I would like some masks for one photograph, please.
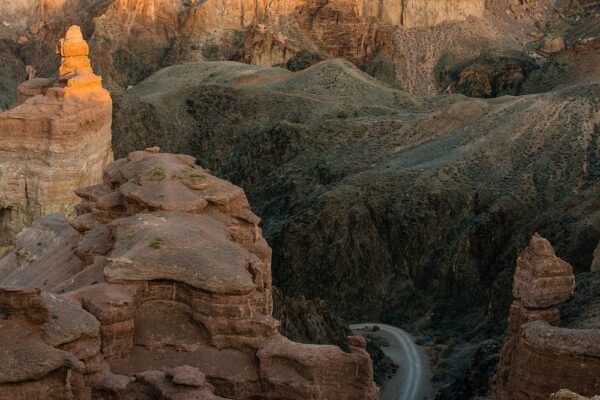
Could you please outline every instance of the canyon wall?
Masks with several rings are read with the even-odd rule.
[[[513,53],[520,51],[529,31],[537,29],[532,20],[520,16],[536,15],[538,22],[543,20],[542,5],[551,13],[553,1],[542,1],[522,12],[522,7],[509,7],[506,1],[486,7],[486,0],[387,0],[374,3],[362,0],[321,0],[233,1],[132,0],[44,1],[38,3],[22,0],[18,3],[20,11],[11,9],[14,21],[6,30],[7,36],[18,43],[13,52],[40,73],[47,73],[52,65],[48,60],[48,44],[63,34],[62,26],[79,23],[89,38],[97,69],[106,80],[107,87],[113,92],[120,92],[144,79],[161,67],[191,61],[231,60],[267,66],[299,65],[303,68],[323,59],[341,57],[346,58],[374,76],[415,93],[430,94],[446,89],[439,86],[439,69],[449,63],[453,66],[469,60],[483,52]]]
[[[0,114],[0,207],[0,245],[12,242],[16,233],[36,219],[54,212],[72,213],[72,208],[78,202],[73,190],[82,185],[101,182],[103,168],[112,160],[111,138],[112,104],[110,94],[101,86],[101,78],[93,73],[88,55],[88,45],[83,39],[79,27],[74,26],[68,31],[65,39],[61,41],[59,48],[62,61],[58,79],[32,79],[21,84],[18,89],[19,106]]]
[[[552,393],[565,388],[587,396],[592,396],[600,393],[600,329],[574,329],[560,328],[560,312],[555,306],[567,300],[572,294],[575,282],[571,266],[556,256],[549,242],[536,234],[532,239],[528,248],[519,255],[513,289],[514,301],[510,311],[508,327],[501,355],[499,368],[492,383],[493,394],[492,400],[548,399]]]
[[[0,327],[0,357],[7,368],[0,375],[0,396],[58,398],[135,398],[149,392],[166,399],[194,398],[222,399],[375,400],[379,394],[373,382],[372,366],[364,339],[350,337],[348,353],[333,345],[305,345],[292,342],[279,334],[279,324],[272,316],[271,253],[259,227],[260,219],[251,211],[243,190],[195,165],[194,157],[161,153],[153,147],[113,162],[105,168],[102,184],[76,190],[82,201],[70,226],[55,215],[39,222],[19,235],[19,256],[0,259],[0,288],[0,304],[5,322]],[[19,327],[36,333],[16,344],[10,338]],[[45,236],[59,237],[60,246],[34,246]],[[49,361],[41,367],[34,361],[46,357]],[[23,257],[29,244],[32,257]],[[28,288],[18,291],[7,287]]]

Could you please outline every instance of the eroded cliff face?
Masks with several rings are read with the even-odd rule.
[[[263,66],[285,65],[303,50],[318,54],[323,58],[343,57],[360,65],[367,65],[382,52],[386,71],[379,71],[391,82],[396,82],[410,89],[427,90],[424,82],[412,82],[416,75],[406,76],[404,70],[416,71],[412,51],[423,55],[426,50],[407,43],[405,35],[416,37],[431,28],[440,35],[456,36],[452,28],[440,31],[432,28],[443,22],[465,21],[469,17],[482,17],[485,10],[485,0],[438,1],[385,1],[377,3],[345,0],[323,1],[278,0],[274,2],[238,0],[234,1],[212,0],[206,2],[146,1],[114,1],[103,15],[95,19],[93,41],[99,45],[93,49],[99,60],[107,59],[102,68],[102,74],[112,76],[115,89],[136,83],[155,70],[156,65],[164,66],[182,61],[217,60],[236,60]],[[425,45],[436,49],[430,59],[440,57],[442,50],[434,42],[436,34],[425,39]],[[427,77],[429,86],[433,86],[433,64]],[[411,28],[421,28],[421,33],[409,32]],[[484,34],[484,30],[478,29],[477,35]],[[456,35],[463,37],[466,31]]]
[[[373,3],[361,0],[280,0],[268,2],[261,0],[210,1],[170,0],[96,0],[68,2],[61,0],[36,3],[28,0],[10,8],[15,21],[6,33],[20,44],[14,53],[38,71],[45,73],[51,65],[39,54],[48,54],[48,44],[62,35],[62,25],[80,23],[89,37],[94,58],[111,91],[120,92],[144,79],[161,67],[189,61],[235,60],[265,66],[286,65],[307,52],[318,59],[343,57],[386,82],[420,94],[432,94],[446,89],[439,81],[440,70],[454,67],[470,60],[484,52],[505,54],[525,51],[523,45],[531,39],[527,35],[538,30],[554,9],[554,0],[523,2],[500,1],[488,4],[483,0],[387,0]]]
[[[514,302],[510,311],[509,321],[499,367],[492,383],[493,394],[491,399],[548,399],[552,393],[565,388],[591,397],[600,391],[600,329],[574,329],[560,328],[560,312],[555,306],[569,299],[573,291],[575,280],[570,265],[556,256],[549,242],[536,234],[532,239],[528,248],[519,255],[513,288]],[[556,395],[551,398],[564,398]]]
[[[189,156],[159,153],[157,147],[135,153],[106,166],[102,184],[78,189],[77,194],[82,198],[70,227],[56,216],[41,221],[20,235],[17,252],[0,261],[0,286],[32,287],[26,290],[0,290],[0,302],[6,322],[0,326],[0,351],[15,367],[0,375],[0,397],[15,393],[23,399],[43,395],[47,398],[134,398],[151,392],[164,398],[237,399],[336,399],[375,400],[377,396],[370,358],[365,350],[366,342],[352,337],[348,353],[336,346],[296,344],[279,334],[279,324],[272,316],[271,253],[258,225],[260,220],[251,210],[243,190],[195,165],[195,159]],[[43,333],[18,347],[8,339],[17,323]],[[67,305],[74,318],[48,317],[46,298]],[[51,353],[56,360],[40,368],[32,361]],[[29,240],[46,243],[44,248],[27,251]],[[60,337],[61,341],[50,340],[47,330]],[[42,238],[52,238],[61,246],[53,246]],[[83,331],[81,317],[89,321]]]
[[[0,206],[0,245],[12,242],[16,233],[36,219],[54,212],[72,213],[72,208],[78,201],[72,190],[83,184],[93,184],[101,181],[103,168],[112,160],[111,134],[112,114],[112,103],[110,95],[101,85],[101,78],[93,73],[88,56],[88,47],[78,26],[70,28],[65,39],[60,42],[59,48],[62,62],[58,79],[37,78],[24,82],[18,89],[19,106],[0,114]]]

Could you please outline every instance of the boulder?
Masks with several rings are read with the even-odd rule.
[[[565,49],[565,43],[563,37],[555,37],[551,36],[544,39],[542,46],[542,51],[546,53],[552,54],[553,53],[557,53]]]
[[[575,285],[575,280],[572,268],[568,263],[558,258],[549,242],[536,233],[532,238],[528,248],[521,252],[518,258],[513,288],[513,296],[528,308],[545,308],[559,304],[567,300],[573,292]]]

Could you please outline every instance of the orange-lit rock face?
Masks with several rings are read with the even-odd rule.
[[[135,1],[113,0],[101,17],[94,19],[94,42],[90,44],[92,53],[105,71],[110,71],[108,86],[124,88],[139,82],[139,71],[155,70],[156,65],[164,64],[165,54],[170,54],[168,63],[207,60],[237,60],[258,65],[269,66],[285,64],[301,50],[315,52],[326,58],[345,58],[361,66],[380,53],[392,68],[388,81],[400,82],[405,89],[432,91],[424,81],[433,79],[433,69],[440,55],[447,50],[448,37],[457,33],[450,27],[438,27],[445,22],[461,22],[470,17],[481,18],[485,13],[485,0],[385,0],[376,2],[364,0],[259,0],[252,2],[245,0],[216,0],[183,2],[179,0],[141,0]],[[116,59],[129,61],[116,69],[114,63]],[[414,71],[410,77],[403,71]],[[423,68],[423,60],[428,64]]]
[[[3,189],[0,194],[0,243],[10,243],[19,230],[37,218],[56,212],[71,214],[77,199],[73,192],[80,185],[101,182],[103,169],[112,159],[111,139],[112,103],[109,93],[102,88],[101,78],[93,74],[87,54],[87,45],[81,36],[80,27],[71,27],[60,47],[62,56],[61,76],[58,80],[38,78],[23,83],[19,88],[19,98],[21,102],[18,106],[0,115],[0,185]]]
[[[61,39],[57,52],[62,58],[59,74],[62,77],[72,73],[80,74],[89,73],[89,74],[93,73],[90,61],[88,57],[89,53],[89,47],[86,41],[84,40],[79,26],[71,26],[68,30],[64,39]]]

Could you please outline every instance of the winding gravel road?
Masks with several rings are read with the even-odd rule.
[[[399,366],[398,370],[394,376],[381,390],[380,398],[383,400],[417,400],[430,399],[432,394],[431,389],[429,364],[426,356],[420,347],[416,345],[412,337],[406,332],[393,326],[377,323],[352,324],[350,328],[358,334],[369,334],[385,338],[389,343],[389,347],[382,347],[383,352],[394,361]],[[376,324],[381,330],[372,333],[371,329]]]

